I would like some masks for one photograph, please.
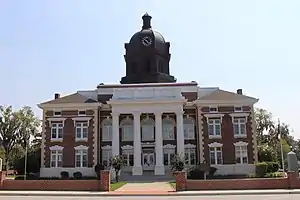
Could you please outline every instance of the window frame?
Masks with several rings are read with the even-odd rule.
[[[88,166],[88,149],[75,149],[75,168],[87,168]],[[80,157],[80,161],[79,159],[80,165],[80,166],[77,165],[78,161],[77,158],[78,154]],[[86,161],[84,161],[84,156],[86,156]]]
[[[62,111],[53,111],[53,116],[54,116],[58,117],[56,116],[62,116]]]
[[[173,120],[172,119],[164,118],[162,121],[162,132],[163,140],[175,140],[175,124]],[[163,122],[168,121],[172,123],[165,123]],[[169,137],[170,135],[171,132],[171,137]]]
[[[209,156],[210,164],[213,165],[223,165],[224,160],[223,159],[223,148],[220,146],[211,146],[213,147],[209,147]],[[221,161],[219,164],[218,160],[218,153],[222,154],[221,155],[220,157]],[[212,163],[212,159],[211,155],[213,154],[214,156],[214,163]]]
[[[76,139],[74,140],[79,141],[85,140],[84,141],[88,140],[89,130],[89,123],[87,121],[83,121],[81,122],[75,122],[75,137]],[[78,130],[80,130],[80,137],[78,137]],[[84,137],[84,135],[86,132],[86,137]]]
[[[247,145],[236,145],[235,148],[235,163],[238,164],[248,164],[249,162],[248,149]],[[237,160],[239,157],[240,162],[237,162]],[[246,158],[246,162],[244,162],[244,158]],[[246,157],[243,156],[246,155]]]
[[[189,118],[185,118],[183,121],[184,138],[186,140],[194,140],[195,138],[195,123],[193,118],[187,117]],[[185,122],[189,122],[190,123],[185,123]]]
[[[234,137],[247,137],[247,121],[246,117],[234,117],[233,120],[233,127]],[[244,133],[242,133],[242,127],[244,127]],[[235,133],[239,132],[238,133],[238,134]],[[242,121],[244,122],[241,122]]]
[[[208,134],[209,138],[221,138],[222,136],[222,119],[220,118],[208,118],[207,120],[208,130]],[[217,134],[217,128],[215,127],[219,126],[219,134]],[[212,127],[213,133],[212,135],[210,132],[210,127]],[[217,124],[216,121],[219,121]]]
[[[63,166],[63,152],[62,148],[61,150],[55,149],[57,150],[50,150],[50,168],[62,168]],[[53,161],[53,156],[55,156],[55,158]],[[54,166],[52,165],[54,162]]]
[[[218,111],[218,107],[217,107],[211,106],[213,107],[209,107],[209,112],[212,113],[217,113]]]
[[[193,166],[196,165],[196,148],[186,147],[184,151],[185,153],[185,165],[189,166]],[[191,163],[193,162],[191,162],[194,158],[194,164]],[[194,157],[192,160],[192,154],[193,156],[194,154],[193,158]]]
[[[51,125],[50,124],[51,128],[51,140],[63,140],[64,124],[65,123],[61,122],[56,121],[58,122],[52,122],[50,123]],[[52,132],[55,130],[55,133]],[[52,136],[55,134],[55,137]],[[61,132],[61,133],[58,132],[62,131]],[[61,135],[61,137],[58,136]]]

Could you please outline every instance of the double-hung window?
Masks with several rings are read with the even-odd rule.
[[[237,137],[242,136],[246,136],[246,121],[245,117],[241,117],[241,118],[234,117],[233,122],[234,136]]]
[[[195,148],[185,148],[185,164],[188,165],[195,165],[196,163],[196,152]]]
[[[51,125],[51,139],[56,140],[62,140],[63,138],[63,123],[61,122],[52,122]]]
[[[209,137],[221,137],[221,119],[208,119],[208,131]]]
[[[51,167],[54,168],[62,167],[63,166],[62,161],[63,161],[62,156],[63,158],[63,154],[62,150],[51,150]]]
[[[219,165],[223,164],[222,149],[222,147],[209,147],[210,159],[210,164],[213,165]]]
[[[236,163],[239,164],[247,164],[248,162],[248,151],[247,146],[235,146],[235,151]]]
[[[88,150],[86,149],[82,149],[80,150],[76,150],[75,153],[75,159],[76,167],[80,168],[81,167],[88,167]]]
[[[88,138],[88,123],[86,122],[76,122],[76,139],[79,140],[87,140]]]

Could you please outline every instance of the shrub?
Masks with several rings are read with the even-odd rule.
[[[175,155],[173,159],[172,159],[170,163],[171,169],[173,172],[176,171],[182,171],[184,169],[185,165],[185,160],[179,155]]]
[[[82,179],[83,177],[81,172],[76,172],[72,174],[74,175],[73,176],[75,180]]]
[[[68,179],[69,179],[69,172],[65,171],[63,171],[59,174],[61,175],[61,179],[65,180]]]
[[[268,169],[268,164],[264,162],[260,162],[262,163],[257,163],[255,167],[256,177],[265,177],[266,174]]]
[[[214,175],[217,170],[218,169],[214,167],[210,167],[209,171],[209,175],[211,176],[215,176]]]
[[[197,167],[194,167],[196,168],[191,169],[188,174],[188,179],[204,179],[204,175],[205,173],[201,168]]]
[[[267,168],[267,172],[269,173],[273,173],[278,171],[279,169],[279,164],[276,162],[267,162],[267,166],[268,164]]]
[[[100,171],[105,169],[105,168],[102,164],[98,163],[94,168],[96,174],[98,178],[99,180],[100,178]]]
[[[273,173],[268,173],[264,176],[267,178],[276,178],[283,177],[286,175],[284,173],[280,172],[271,172]]]

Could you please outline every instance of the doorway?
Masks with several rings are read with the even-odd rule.
[[[148,170],[150,171],[154,170],[155,164],[155,154],[153,153],[143,153],[143,168],[144,170]]]

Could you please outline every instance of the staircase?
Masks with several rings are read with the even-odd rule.
[[[119,180],[122,181],[135,183],[136,182],[167,182],[175,180],[170,171],[169,173],[168,173],[164,175],[154,175],[154,172],[152,171],[145,171],[144,170],[143,175],[139,175],[133,176],[131,172],[121,172]]]

